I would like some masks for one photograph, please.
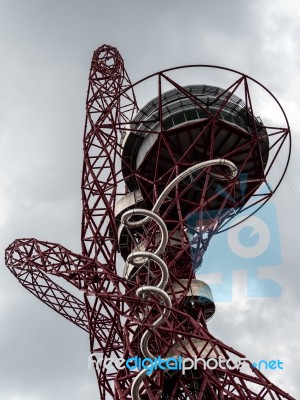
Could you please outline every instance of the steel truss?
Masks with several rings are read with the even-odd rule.
[[[217,94],[209,106],[190,91],[171,78],[168,70],[153,75],[158,87],[156,104],[152,105],[156,111],[150,119],[142,110],[138,112],[134,91],[137,84],[132,85],[124,68],[123,60],[116,48],[105,45],[95,51],[92,59],[86,104],[86,117],[83,143],[84,151],[82,181],[82,227],[81,232],[82,254],[76,254],[58,244],[31,239],[18,239],[6,249],[6,264],[22,285],[39,299],[62,316],[90,334],[90,351],[93,355],[101,399],[165,399],[222,400],[237,399],[276,400],[293,398],[270,382],[247,360],[236,368],[231,360],[242,360],[244,356],[212,336],[207,329],[207,320],[213,313],[215,305],[187,301],[191,286],[195,280],[195,268],[200,266],[204,253],[213,235],[226,227],[235,214],[251,206],[257,209],[270,198],[282,180],[287,164],[283,166],[282,174],[272,189],[269,183],[269,174],[281,150],[289,141],[290,133],[288,123],[283,127],[265,126],[255,117],[249,83],[256,82],[241,73],[228,88]],[[204,369],[201,365],[187,373],[158,370],[142,379],[135,394],[131,392],[138,372],[114,367],[107,369],[96,358],[125,358],[145,355],[141,347],[142,336],[149,332],[148,351],[155,356],[219,358],[229,363],[225,369]],[[150,255],[156,252],[163,235],[157,221],[150,218],[140,225],[128,227],[119,212],[118,201],[133,193],[136,199],[129,208],[152,210],[166,226],[167,242],[159,257],[167,267],[168,279],[162,288],[172,303],[164,304],[154,290],[139,295],[138,289],[146,286],[157,287],[162,276],[162,269]],[[202,117],[184,124],[186,142],[182,142],[182,124],[167,128],[163,82],[167,82],[178,95],[188,100]],[[217,158],[232,161],[238,172],[234,175],[223,165],[210,165],[196,172],[192,172],[175,185],[155,209],[165,188],[194,164]],[[127,146],[129,134],[134,139],[150,133],[158,136],[138,167]],[[226,120],[226,109],[235,105],[241,109],[238,117],[246,127],[243,131]],[[125,260],[138,251],[142,252],[142,260],[126,263],[124,277],[118,272],[116,258],[118,251]],[[81,292],[83,299],[78,298],[56,283],[56,278],[62,278]],[[226,150],[227,132],[236,139],[236,143]],[[240,108],[236,91],[244,92],[244,103]],[[166,316],[158,327],[155,322],[161,315]],[[261,195],[255,194],[262,184],[265,189]],[[290,147],[288,143],[287,162],[289,158]],[[220,131],[225,137],[219,141]],[[264,150],[267,142],[268,152]]]

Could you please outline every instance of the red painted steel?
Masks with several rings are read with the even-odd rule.
[[[242,74],[221,94],[214,99],[215,111],[205,105],[188,90],[168,76],[169,69],[153,75],[157,80],[157,113],[149,123],[146,114],[139,117],[134,91],[124,67],[123,60],[116,48],[105,45],[94,51],[91,67],[86,105],[86,119],[83,143],[84,152],[82,182],[82,254],[76,254],[60,245],[31,239],[18,239],[6,249],[6,265],[25,288],[61,315],[89,333],[91,354],[105,358],[125,358],[137,356],[143,357],[140,346],[141,335],[147,330],[152,331],[148,347],[155,356],[220,357],[224,360],[244,358],[239,353],[212,336],[207,329],[208,306],[202,302],[187,301],[190,286],[195,276],[195,263],[200,263],[212,236],[222,229],[234,210],[243,208],[260,185],[268,180],[269,171],[290,134],[288,124],[284,127],[262,127],[254,116],[249,85],[250,78]],[[271,383],[247,361],[243,367],[210,370],[200,367],[185,373],[159,370],[143,380],[139,393],[140,399],[218,399],[222,400],[237,399],[293,399],[289,395]],[[150,259],[139,269],[122,277],[116,262],[118,250],[124,259],[137,247],[153,253],[161,239],[157,224],[151,220],[143,228],[122,228],[117,201],[134,190],[139,190],[138,207],[151,210],[163,189],[177,176],[195,163],[214,158],[230,159],[237,167],[240,173],[233,178],[223,166],[205,168],[177,185],[163,202],[157,213],[167,226],[169,239],[162,257],[169,269],[169,279],[166,290],[172,301],[169,317],[157,328],[153,329],[154,322],[164,311],[164,306],[153,293],[141,299],[137,296],[136,289],[146,284],[156,286],[160,278],[159,268]],[[95,368],[101,399],[131,399],[132,384],[137,372],[111,366],[107,371],[103,366]],[[206,117],[167,129],[162,81],[166,81],[179,93],[195,105]],[[248,131],[240,129],[219,117],[233,98],[236,90],[242,88],[245,94],[245,106]],[[134,141],[143,136],[141,132],[157,135],[140,164],[136,164],[133,152]],[[78,298],[52,280],[51,276],[62,278],[83,293],[83,299]],[[274,137],[278,138],[271,144],[267,167],[262,143]],[[240,188],[241,174],[247,170],[247,187],[242,197]],[[271,197],[278,185],[253,203],[263,204]],[[227,148],[224,142],[236,137],[236,143]],[[190,213],[198,215],[191,226]],[[224,137],[220,143],[219,137],[220,131]]]

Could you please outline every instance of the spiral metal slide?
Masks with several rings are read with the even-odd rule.
[[[126,263],[126,267],[131,264],[139,268],[143,266],[147,260],[151,260],[159,266],[161,271],[161,279],[157,286],[143,286],[137,289],[136,293],[138,297],[142,298],[147,293],[157,295],[162,301],[165,307],[163,313],[153,324],[153,328],[159,327],[170,314],[172,305],[170,297],[165,290],[169,277],[169,272],[165,263],[160,257],[166,247],[168,240],[168,231],[164,222],[157,214],[161,206],[168,195],[176,185],[188,176],[197,171],[215,165],[226,165],[231,171],[230,178],[234,178],[238,172],[237,167],[231,161],[224,159],[215,159],[199,163],[187,169],[171,181],[163,191],[157,200],[151,211],[144,209],[133,209],[126,212],[122,215],[121,223],[130,228],[134,228],[141,227],[153,219],[157,224],[161,233],[161,241],[159,246],[153,253],[146,251],[138,251],[134,250],[127,258]],[[135,378],[132,384],[131,391],[132,400],[140,400],[139,392],[143,379],[146,377],[147,369],[142,369]],[[148,344],[152,333],[150,330],[146,330],[141,339],[140,346],[143,354],[145,358],[149,358],[153,360],[156,357],[150,352]],[[137,221],[131,221],[131,217],[136,216],[146,216],[142,219]],[[219,179],[224,179],[223,175],[212,173],[210,174]]]

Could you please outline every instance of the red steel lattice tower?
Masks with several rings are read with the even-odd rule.
[[[18,239],[6,249],[6,264],[23,286],[50,307],[70,321],[89,333],[92,358],[95,366],[101,399],[238,399],[293,399],[289,395],[274,385],[247,360],[243,362],[244,356],[212,336],[207,328],[207,320],[214,315],[215,306],[209,286],[196,278],[196,269],[200,267],[206,249],[213,235],[226,228],[235,215],[250,207],[255,210],[270,198],[282,180],[290,156],[290,129],[283,110],[272,94],[260,84],[246,75],[224,68],[204,65],[175,68],[159,72],[132,85],[124,68],[123,60],[116,48],[104,45],[94,52],[89,78],[83,146],[84,150],[82,181],[82,254],[76,254],[58,244],[31,239]],[[159,357],[177,359],[185,357],[219,360],[224,366],[217,365],[214,369],[205,369],[201,363],[189,370],[159,369],[148,375],[146,369],[137,371],[112,365],[106,369],[105,359],[127,359],[135,356],[152,359]],[[171,74],[184,68],[198,70],[200,80],[203,68],[226,71],[235,77],[226,89],[202,84],[182,85]],[[285,122],[282,126],[266,126],[254,113],[251,87],[257,84],[277,104]],[[157,95],[139,110],[135,98],[139,85],[154,83]],[[83,299],[78,298],[52,280],[51,275],[62,278],[83,292]],[[280,152],[286,155],[287,161],[274,186],[269,183]],[[124,259],[125,266],[122,274],[120,256]]]

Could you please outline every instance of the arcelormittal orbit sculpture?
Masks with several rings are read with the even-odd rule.
[[[115,48],[104,45],[94,52],[90,71],[87,97],[82,181],[82,225],[81,232],[82,254],[76,254],[60,245],[34,239],[18,239],[6,249],[6,265],[25,288],[58,313],[89,333],[92,358],[95,366],[101,399],[206,399],[248,399],[264,400],[293,399],[289,395],[271,383],[239,353],[212,336],[207,329],[207,321],[214,314],[215,306],[209,286],[196,278],[195,272],[200,266],[206,249],[213,235],[226,228],[235,215],[250,207],[255,211],[271,197],[281,181],[287,166],[290,150],[290,131],[283,109],[271,93],[252,78],[233,70],[214,66],[200,65],[173,68],[152,75],[132,85],[124,68],[123,59]],[[252,88],[259,88],[276,106],[284,122],[278,126],[264,124],[253,105]],[[157,368],[148,375],[146,366],[139,371],[104,362],[108,359],[126,359],[137,357],[152,359],[173,359],[166,369]],[[226,72],[231,80],[225,89],[202,83],[203,71],[210,70],[213,74]],[[81,300],[52,280],[52,276],[63,278],[84,294]],[[186,370],[171,368],[182,358],[202,358],[195,368]],[[147,105],[138,110],[137,100],[150,94]],[[206,360],[219,360],[212,368],[203,368]],[[286,162],[277,162],[279,153],[286,158]],[[180,75],[189,81],[182,84]]]

